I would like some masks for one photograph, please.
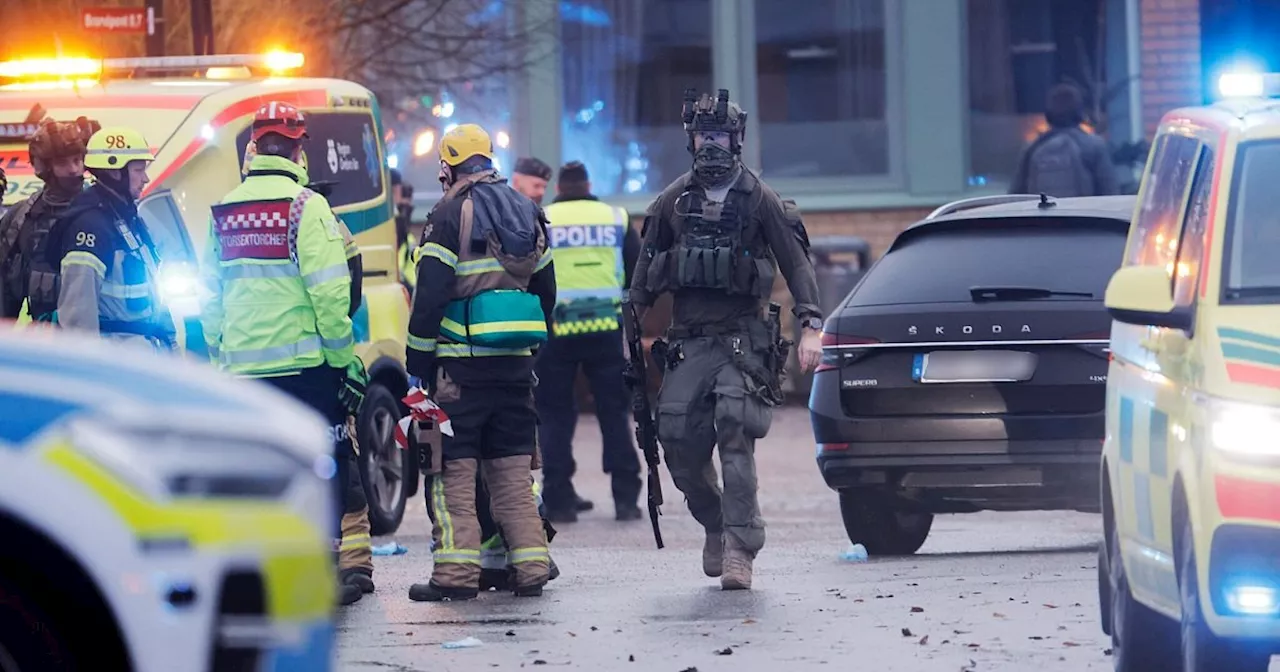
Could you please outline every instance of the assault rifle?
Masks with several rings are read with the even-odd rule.
[[[664,547],[659,524],[660,507],[663,503],[659,466],[660,460],[656,425],[647,392],[648,380],[645,352],[642,340],[642,330],[634,304],[625,299],[622,303],[623,313],[623,327],[630,354],[630,360],[625,371],[624,378],[632,393],[632,413],[636,424],[635,433],[637,442],[643,453],[648,466],[647,483],[647,505],[656,543],[659,550]]]

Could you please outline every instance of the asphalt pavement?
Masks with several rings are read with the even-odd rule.
[[[410,549],[406,555],[375,558],[377,592],[342,611],[339,622],[338,669],[362,672],[443,672],[547,666],[560,669],[689,672],[842,669],[913,672],[1072,671],[1111,669],[1107,638],[1099,631],[1096,583],[1096,550],[1101,528],[1099,516],[1070,512],[984,513],[938,517],[924,549],[915,557],[853,563],[839,557],[850,545],[839,519],[837,500],[817,473],[807,411],[791,407],[776,413],[770,436],[757,445],[761,503],[769,537],[755,564],[754,591],[724,592],[700,570],[702,534],[664,470],[663,532],[667,548],[655,548],[648,521],[614,522],[607,477],[600,472],[600,437],[594,417],[583,415],[577,431],[578,489],[597,506],[577,523],[559,525],[551,553],[564,573],[538,599],[491,592],[465,603],[414,603],[407,598],[408,585],[429,578],[429,527],[420,496],[414,500],[395,539]],[[447,649],[441,645],[471,637],[481,642],[473,648]]]

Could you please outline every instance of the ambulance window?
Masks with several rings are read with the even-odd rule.
[[[1209,205],[1213,182],[1214,158],[1212,150],[1206,147],[1198,165],[1179,246],[1176,265],[1177,272],[1174,282],[1174,294],[1175,304],[1181,306],[1191,306],[1195,299],[1204,247]]]
[[[356,112],[306,112],[308,138],[304,148],[307,158],[309,179],[314,183],[331,183],[332,190],[327,196],[330,205],[336,208],[365,202],[383,197],[383,177],[385,169],[382,156],[381,143],[373,118],[366,109]],[[237,139],[238,155],[242,157],[248,143],[249,131],[247,127]]]
[[[1182,225],[1181,217],[1189,185],[1201,145],[1196,139],[1174,134],[1166,134],[1160,138],[1144,185],[1141,206],[1134,224],[1135,234],[1125,259],[1125,265],[1154,265],[1171,267],[1178,249],[1178,241]]]
[[[180,213],[169,194],[165,192],[151,196],[139,203],[138,212],[157,246],[162,261],[194,261],[194,253]]]
[[[1280,190],[1275,186],[1280,178],[1280,141],[1269,140],[1241,143],[1233,174],[1233,184],[1223,260],[1224,302],[1250,302],[1274,304],[1280,301],[1280,248]]]

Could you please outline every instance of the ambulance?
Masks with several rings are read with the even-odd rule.
[[[289,76],[305,62],[302,54],[275,50],[266,54],[114,59],[36,59],[0,62],[0,164],[10,181],[3,202],[11,206],[41,187],[27,157],[27,138],[42,117],[68,121],[83,115],[106,126],[125,125],[141,131],[158,157],[148,170],[151,181],[139,201],[139,212],[162,250],[161,287],[189,356],[205,361],[207,354],[198,315],[197,266],[209,228],[210,208],[239,183],[253,115],[265,101],[290,102],[306,113],[310,138],[305,148],[311,181],[327,187],[330,204],[355,237],[364,260],[363,305],[353,319],[358,352],[372,376],[364,408],[356,424],[373,533],[388,534],[399,528],[406,501],[418,489],[416,458],[397,448],[393,430],[403,411],[399,402],[409,388],[403,363],[409,306],[408,295],[398,281],[397,246],[381,115],[375,94],[357,84],[344,80]]]
[[[0,324],[0,671],[91,670],[150,672],[238,670],[324,672],[333,668],[336,576],[331,549],[336,505],[330,480],[336,470],[325,424],[305,406],[270,388],[215,374],[209,367],[72,333]]]
[[[1104,300],[1113,318],[1101,482],[1104,536],[1098,569],[1102,629],[1112,637],[1114,666],[1117,671],[1158,670],[1265,672],[1272,654],[1280,651],[1280,101],[1267,97],[1280,77],[1235,72],[1221,79],[1224,94],[1238,94],[1209,106],[1173,110],[1159,124],[1143,179],[1122,265],[1111,279]]]

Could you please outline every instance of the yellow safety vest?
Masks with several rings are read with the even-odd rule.
[[[620,305],[625,277],[623,252],[628,217],[625,209],[586,199],[557,202],[544,208],[549,220],[550,247],[554,258],[557,290],[557,305],[555,310],[554,335],[562,336],[620,329]]]

